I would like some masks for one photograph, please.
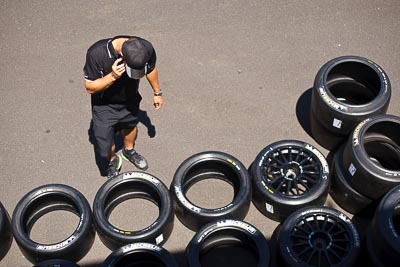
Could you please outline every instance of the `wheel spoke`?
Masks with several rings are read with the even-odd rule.
[[[315,172],[309,171],[303,171],[303,174],[308,174],[318,176],[320,175],[320,172],[318,171],[313,171]]]
[[[331,233],[331,236],[335,236],[343,233],[347,231],[344,230],[340,230],[334,233]]]
[[[283,178],[283,175],[279,174],[281,175],[279,175],[275,177],[268,182],[271,184],[275,184],[278,180]]]
[[[307,237],[308,239],[308,235],[313,231],[309,232],[311,231],[306,231],[306,229],[301,228],[297,226],[295,226],[294,229],[296,230],[297,229],[299,231],[303,232]]]
[[[335,244],[332,244],[332,248],[335,248],[335,250],[341,250],[343,252],[347,252],[347,249],[342,247]],[[334,250],[331,251],[334,252]]]
[[[303,173],[301,177],[308,181],[313,183],[314,184],[318,183],[315,181],[316,180],[306,175],[305,176]]]
[[[297,157],[293,160],[296,162],[298,162],[300,157],[303,152],[301,149],[300,149],[296,156]]]
[[[292,194],[296,195],[300,195],[300,191],[302,190],[299,189],[298,182],[296,181],[293,182],[294,186],[294,187],[291,188],[296,190],[297,191]]]
[[[292,147],[289,147],[288,149],[289,161],[290,163],[293,159],[292,154]]]
[[[325,250],[323,251],[326,259],[327,259],[329,266],[333,265],[333,264],[330,258],[328,251]],[[337,256],[336,254],[335,256]]]
[[[303,182],[305,181],[299,180],[297,181],[308,190],[310,190],[310,187],[305,183]]]
[[[281,150],[279,150],[277,151],[280,156],[282,159],[284,163],[288,163],[289,162],[286,158],[282,153]]]
[[[284,178],[279,185],[277,186],[279,187],[274,188],[279,191],[279,190],[285,183],[286,182]]]
[[[312,248],[308,246],[306,247],[296,255],[300,256],[304,254],[310,250],[312,250]],[[315,251],[311,252],[314,253],[314,252]]]
[[[327,251],[329,252],[329,253],[333,255],[333,256],[339,260],[341,260],[342,257],[335,252],[335,251],[331,249]],[[347,252],[347,250],[344,250],[344,252]]]
[[[284,166],[284,163],[276,158],[277,157],[270,157],[269,159],[273,160],[278,163],[278,164],[282,166],[283,164]]]
[[[290,179],[287,184],[286,191],[286,195],[289,195],[289,192],[291,188],[292,181]]]
[[[313,250],[308,258],[306,262],[309,263],[310,263],[313,258],[314,255],[316,251],[314,248]]]
[[[326,229],[329,216],[325,215],[327,216],[324,216],[324,221],[322,225],[322,229],[321,227],[322,231],[326,231],[324,230]]]
[[[318,166],[319,166],[319,163],[313,163],[306,165],[302,166],[304,170],[305,169],[313,167]]]
[[[304,240],[308,240],[308,233],[307,235],[303,235],[299,233],[300,234],[293,234],[292,233],[291,238],[301,239]],[[304,242],[300,242],[298,243],[302,243]],[[308,242],[305,243],[308,244]]]

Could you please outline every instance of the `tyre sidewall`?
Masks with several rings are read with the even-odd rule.
[[[15,239],[21,251],[27,259],[33,263],[54,259],[63,259],[77,262],[88,253],[93,244],[95,236],[95,230],[93,224],[90,206],[85,197],[77,190],[69,186],[60,184],[51,184],[39,187],[29,192],[19,201],[14,210],[12,220],[12,228]],[[40,244],[31,240],[25,231],[25,227],[23,223],[23,219],[29,209],[30,205],[41,198],[48,195],[61,195],[73,201],[79,213],[80,219],[78,226],[68,238],[56,244],[48,245]]]
[[[351,186],[349,182],[343,174],[343,162],[342,164],[344,146],[342,145],[335,154],[332,169],[332,175],[330,191],[330,195],[335,202],[342,208],[347,211],[353,214],[356,214],[363,211],[368,207],[373,204],[373,200],[363,195],[358,192]]]
[[[109,180],[100,188],[96,194],[93,205],[94,215],[94,220],[98,235],[101,240],[109,249],[114,250],[131,243],[139,242],[143,242],[161,245],[167,241],[172,232],[174,221],[173,204],[168,189],[163,182],[154,176],[143,172],[130,172],[119,174],[116,178]],[[136,185],[142,185],[155,192],[158,196],[160,200],[159,207],[159,215],[155,222],[143,229],[135,231],[129,231],[117,228],[110,223],[104,209],[110,192],[116,188],[128,183]]]
[[[387,75],[376,63],[368,59],[356,56],[342,56],[331,60],[321,67],[316,76],[314,81],[314,85],[312,93],[312,103],[311,108],[313,113],[318,115],[319,121],[328,129],[334,133],[344,135],[348,135],[358,123],[372,115],[386,113],[391,97],[391,85]],[[378,95],[369,103],[362,105],[349,105],[341,102],[336,99],[329,90],[329,87],[327,83],[327,77],[333,67],[346,62],[355,62],[363,64],[374,70],[380,79],[380,89]],[[339,128],[333,126],[334,119],[341,121],[341,127]]]
[[[3,259],[8,252],[11,246],[13,238],[11,227],[11,221],[9,215],[7,211],[1,202],[0,203],[0,241],[1,239],[0,246],[0,261]]]
[[[370,224],[370,230],[367,237],[370,243],[370,247],[383,264],[385,266],[396,266],[400,260],[400,233],[397,232],[393,221],[393,216],[397,206],[400,204],[400,186],[397,186],[390,190],[381,201],[377,208],[374,216]]]
[[[400,124],[400,118],[392,115],[376,115],[361,122],[354,130],[352,134],[349,138],[344,149],[343,156],[343,167],[345,168],[343,172],[346,176],[355,190],[372,199],[378,199],[380,198],[393,187],[400,183],[400,171],[389,170],[381,167],[373,163],[369,158],[362,141],[369,128],[379,122],[392,122]]]
[[[195,231],[204,225],[212,221],[219,220],[226,218],[236,219],[240,220],[244,219],[247,214],[250,207],[251,199],[251,183],[249,174],[245,166],[236,158],[226,153],[213,151],[208,151],[193,155],[184,161],[177,169],[170,187],[170,191],[174,202],[175,212],[179,220],[188,228]],[[239,186],[232,202],[220,208],[210,209],[203,208],[192,203],[186,196],[184,185],[186,182],[187,176],[192,168],[207,161],[210,162],[216,162],[223,165],[231,170],[233,170],[238,181]]]

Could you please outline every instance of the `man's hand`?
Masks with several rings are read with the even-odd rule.
[[[160,109],[163,103],[163,99],[162,96],[154,96],[154,104],[153,104],[156,109]]]
[[[120,78],[121,76],[125,71],[125,64],[123,62],[123,58],[119,58],[113,63],[112,68],[111,76],[112,74],[112,76],[115,80]]]

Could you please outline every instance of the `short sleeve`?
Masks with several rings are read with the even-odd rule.
[[[86,61],[83,69],[84,77],[85,80],[93,81],[97,79],[103,77],[102,72],[98,67],[98,65],[88,50],[86,57]]]
[[[156,64],[156,53],[154,49],[153,50],[153,51],[148,63],[148,73],[153,72],[151,71],[155,68]]]

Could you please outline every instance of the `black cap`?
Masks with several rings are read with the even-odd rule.
[[[126,63],[126,72],[129,77],[133,79],[139,79],[143,77],[143,76],[147,74],[147,68],[148,62],[154,50],[154,49],[151,43],[141,38],[136,37],[127,40],[123,43],[122,48],[122,54],[124,59]]]

